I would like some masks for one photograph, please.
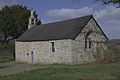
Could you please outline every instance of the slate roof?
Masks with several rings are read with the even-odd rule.
[[[92,17],[92,15],[87,15],[89,16],[85,16],[78,18],[72,19],[64,21],[52,23],[40,25],[34,26],[30,29],[29,29],[21,36],[16,40],[18,41],[44,41],[53,40],[68,39],[75,39],[79,33],[80,33],[83,28],[88,22]]]

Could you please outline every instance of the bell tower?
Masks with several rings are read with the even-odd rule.
[[[37,25],[37,16],[35,11],[31,11],[31,16],[30,14],[29,20],[28,29],[29,29],[34,26]]]

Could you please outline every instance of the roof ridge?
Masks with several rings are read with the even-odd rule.
[[[44,24],[41,24],[41,26],[46,25],[58,23],[72,21],[70,20],[74,20],[86,17],[92,17],[94,15],[84,15],[86,16],[82,16],[74,18],[63,20],[55,22],[48,23]],[[38,24],[37,26],[39,26]]]

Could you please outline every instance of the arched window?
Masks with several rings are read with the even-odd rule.
[[[92,42],[90,38],[89,40],[89,48],[90,50],[92,46]]]
[[[31,23],[33,26],[34,22],[34,19],[31,19]]]
[[[85,38],[85,49],[91,49],[92,47],[92,37],[91,39],[90,35],[92,32],[92,30],[90,30],[87,34]]]
[[[87,47],[87,40],[85,40],[85,50]]]
[[[91,39],[86,39],[85,42],[85,49],[89,48],[90,50],[92,47],[92,43]]]

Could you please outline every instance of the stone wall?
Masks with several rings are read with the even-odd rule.
[[[71,40],[56,40],[54,41],[44,41],[28,42],[20,42],[16,41],[16,61],[19,62],[23,62],[32,63],[32,58],[31,53],[33,50],[34,56],[34,63],[47,64],[57,64],[55,63],[64,64],[70,64],[72,63],[72,59],[71,46]],[[52,48],[51,42],[54,42],[55,46],[55,52],[52,52],[51,46]]]
[[[105,52],[107,51],[107,47],[106,43],[107,39],[106,38],[102,32],[93,19],[91,19],[83,29],[79,35],[78,35],[76,39],[72,41],[72,46],[73,62],[76,63],[91,63],[99,61],[97,60],[102,60],[104,57]],[[92,41],[92,45],[91,49],[86,49],[85,46],[85,40],[86,36],[89,31],[92,31],[89,35],[88,37],[91,37]]]
[[[22,42],[16,41],[16,59],[17,62],[22,62],[33,63],[32,59],[33,59],[34,58],[34,63],[47,64],[74,64],[91,63],[96,62],[100,60],[100,61],[104,58],[104,54],[107,49],[106,43],[107,39],[106,38],[102,32],[93,19],[91,19],[83,29],[79,35],[77,36],[75,40],[68,39],[64,40],[60,40],[46,41],[40,41],[26,42]],[[85,45],[85,40],[88,36],[88,38],[90,37],[92,41],[92,45],[90,49],[87,48],[86,50]],[[51,42],[54,42],[55,46],[55,52],[52,52],[52,47]],[[33,58],[31,56],[32,51],[34,53],[34,57]],[[91,31],[91,33],[88,32]]]

